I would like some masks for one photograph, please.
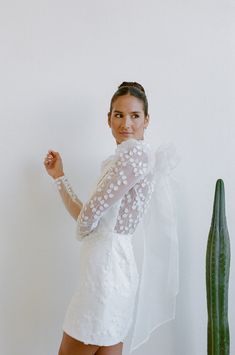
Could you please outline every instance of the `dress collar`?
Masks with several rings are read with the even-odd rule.
[[[128,138],[130,139],[122,141],[119,145],[118,143],[115,150],[115,153],[126,148],[131,147],[137,144],[148,145],[148,143],[143,139]]]

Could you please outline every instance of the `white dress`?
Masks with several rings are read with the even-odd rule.
[[[116,152],[103,162],[101,168],[101,175],[95,188],[79,214],[76,227],[76,237],[81,243],[79,262],[78,278],[79,282],[77,291],[72,298],[66,313],[63,328],[68,335],[85,343],[105,346],[117,344],[126,338],[133,323],[134,309],[140,278],[137,267],[132,244],[137,227],[147,212],[154,189],[155,180],[154,157],[150,145],[143,140],[138,140],[131,138],[117,145]],[[78,200],[66,176],[56,179],[57,186],[75,205]]]

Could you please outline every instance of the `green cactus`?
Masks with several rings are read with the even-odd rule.
[[[212,221],[208,238],[206,257],[206,279],[207,301],[208,318],[207,339],[207,351],[208,355],[229,355],[230,351],[230,342],[228,316],[228,293],[229,279],[230,257],[230,243],[226,220],[225,209],[225,196],[223,180],[219,179],[216,183]]]

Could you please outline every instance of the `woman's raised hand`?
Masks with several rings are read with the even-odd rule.
[[[48,174],[53,178],[55,179],[59,177],[64,175],[63,169],[63,165],[61,157],[59,153],[55,151],[51,150],[49,150],[44,160],[44,165]]]

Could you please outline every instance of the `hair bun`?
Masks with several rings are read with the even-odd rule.
[[[145,93],[145,91],[142,85],[136,82],[122,82],[118,87],[119,90],[122,87],[134,87],[138,89],[144,93]]]

